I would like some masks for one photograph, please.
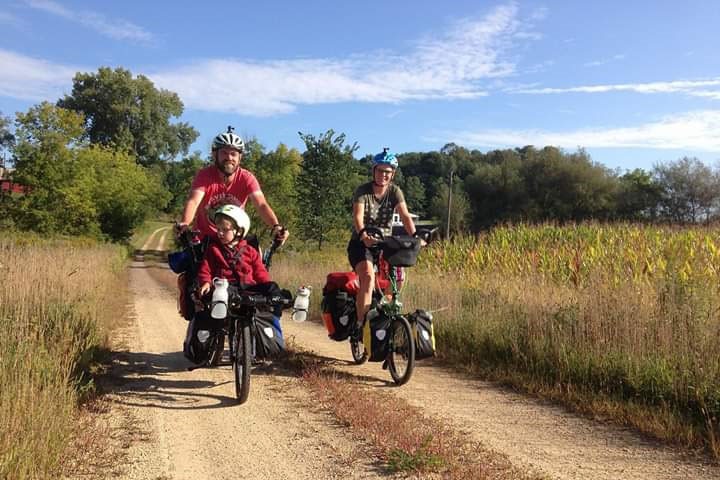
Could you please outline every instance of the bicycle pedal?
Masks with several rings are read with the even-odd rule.
[[[383,361],[382,368],[383,370],[387,370],[389,366],[388,360],[387,359]]]

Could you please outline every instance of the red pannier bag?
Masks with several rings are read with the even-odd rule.
[[[344,291],[353,296],[357,294],[359,287],[359,282],[355,272],[334,272],[327,275],[326,279],[326,283],[323,289],[323,294],[334,292],[338,290]]]

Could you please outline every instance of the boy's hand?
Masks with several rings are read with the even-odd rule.
[[[206,282],[205,281],[198,289],[198,297],[202,297],[210,291],[210,287],[211,287],[210,283]]]

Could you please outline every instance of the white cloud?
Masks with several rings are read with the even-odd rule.
[[[620,61],[626,58],[624,54],[618,54],[609,58],[593,61],[588,62],[583,65],[586,67],[596,67],[608,64],[609,63]]]
[[[512,3],[494,9],[481,19],[456,21],[440,36],[418,40],[408,54],[374,52],[342,59],[314,59],[259,61],[236,59],[207,59],[172,69],[141,72],[153,80],[157,86],[178,93],[187,109],[230,112],[246,115],[265,116],[291,113],[300,105],[347,102],[401,103],[405,101],[431,99],[458,100],[474,99],[487,95],[486,88],[492,81],[515,73],[515,64],[508,60],[508,51],[527,38],[529,24],[518,21],[518,7]],[[7,66],[0,75],[0,94],[35,99],[47,95],[55,99],[60,86],[70,85],[76,69],[1,51],[5,56],[0,67]],[[105,21],[86,14],[77,14],[50,0],[27,0],[33,6],[74,21],[87,21],[95,26],[108,25]],[[12,73],[15,64],[23,67]]]
[[[31,7],[82,25],[96,31],[101,34],[119,40],[127,40],[144,43],[150,43],[153,39],[153,35],[145,30],[141,27],[121,19],[108,19],[104,16],[95,12],[87,11],[76,12],[71,10],[52,0],[26,0],[26,3]]]
[[[348,59],[284,60],[269,62],[253,62],[238,60],[208,60],[177,69],[148,75],[159,85],[178,93],[187,107],[200,110],[227,111],[250,115],[275,115],[295,111],[296,105],[345,102],[370,102],[397,103],[410,100],[431,99],[471,99],[487,95],[482,86],[483,81],[513,74],[516,65],[503,59],[524,31],[517,19],[517,7],[512,4],[496,8],[481,20],[465,20],[458,22],[440,38],[426,38],[416,43],[414,50],[406,56],[394,55],[384,52],[352,57]]]
[[[437,137],[442,137],[444,142],[451,141],[468,147],[513,148],[528,145],[544,146],[551,145],[573,150],[578,147],[593,148],[642,148],[665,149],[686,149],[713,152],[720,152],[720,110],[704,110],[664,117],[657,121],[633,127],[583,129],[561,132],[554,132],[539,130],[488,130],[471,132],[443,133]]]
[[[685,80],[662,82],[656,82],[629,84],[616,84],[583,86],[560,88],[518,88],[506,90],[510,93],[529,94],[553,94],[576,93],[602,93],[624,91],[647,94],[658,93],[685,93],[690,95],[707,96],[711,96],[716,92],[708,92],[701,89],[720,86],[720,78],[714,78],[705,80]]]
[[[64,89],[69,90],[75,73],[81,69],[23,56],[12,52],[0,49],[0,96],[4,96],[34,101],[53,100],[61,97]]]

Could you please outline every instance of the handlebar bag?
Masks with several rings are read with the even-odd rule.
[[[393,236],[385,238],[382,248],[384,258],[391,266],[408,267],[415,265],[420,248],[420,239],[408,236]]]
[[[188,249],[183,250],[179,251],[168,254],[168,263],[172,271],[177,274],[180,274],[188,271],[191,265],[192,259],[192,255]]]
[[[276,357],[285,351],[285,344],[279,318],[270,311],[256,310],[254,317],[254,335],[256,343],[255,347],[256,357],[261,358],[272,358]]]
[[[407,317],[410,322],[415,343],[416,359],[421,359],[435,356],[435,342],[434,331],[432,323],[432,314],[424,310],[418,309]]]

